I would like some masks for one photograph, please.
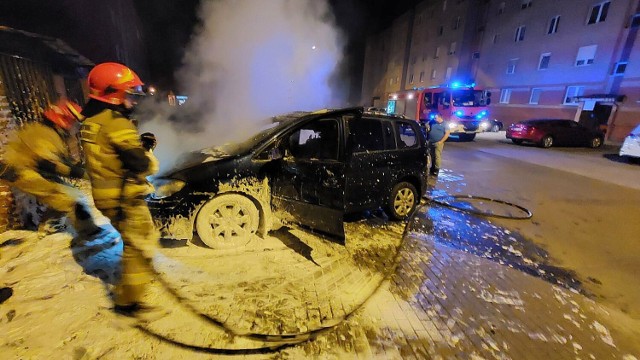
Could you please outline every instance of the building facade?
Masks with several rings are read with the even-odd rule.
[[[607,131],[607,139],[614,142],[621,141],[640,120],[640,45],[636,45],[640,20],[640,0],[578,0],[566,1],[544,0],[441,0],[424,2],[403,16],[414,19],[412,28],[403,36],[410,42],[411,55],[405,65],[409,80],[400,90],[431,86],[454,81],[472,81],[492,91],[491,117],[498,119],[506,125],[529,118],[555,117],[569,118]],[[371,93],[363,85],[363,103],[370,103],[373,98],[387,99],[396,89],[388,89],[386,93]],[[365,74],[377,71],[365,68]],[[373,64],[365,60],[365,66]]]

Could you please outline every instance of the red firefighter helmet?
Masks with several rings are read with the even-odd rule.
[[[115,105],[119,105],[123,104],[125,97],[127,93],[142,93],[142,87],[143,83],[135,72],[124,65],[118,63],[109,62],[96,65],[90,72],[88,76],[88,84],[90,91],[89,97],[100,101]]]
[[[58,126],[66,130],[70,130],[74,123],[83,119],[82,115],[80,114],[82,109],[79,105],[71,101],[65,100],[61,100],[54,104],[50,105],[43,113],[44,117]]]

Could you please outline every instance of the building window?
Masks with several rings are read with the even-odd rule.
[[[393,78],[390,78],[389,81],[389,85],[393,85]]]
[[[550,21],[548,30],[547,34],[553,34],[557,32],[560,19],[560,15],[553,17]]]
[[[508,74],[514,74],[518,60],[518,58],[514,58],[516,59],[511,59],[509,60],[506,72]]]
[[[450,45],[450,46],[448,54],[451,55],[455,54],[456,52],[456,48],[457,44],[456,42],[452,42]]]
[[[636,27],[640,26],[640,14],[635,14],[632,18],[631,23],[631,27]]]
[[[399,77],[396,77],[395,79],[395,83],[398,84],[399,82]]]
[[[420,82],[424,82],[424,78],[425,72],[423,71],[421,71],[419,76],[419,80]]]
[[[437,72],[434,68],[431,73],[431,78],[432,80],[436,78]]]
[[[420,14],[417,19],[417,25],[420,25],[422,22],[422,14]]]
[[[517,28],[515,33],[515,37],[514,41],[517,42],[523,41],[524,39],[525,34],[526,26],[522,25]]]
[[[538,70],[548,69],[551,55],[551,53],[544,53],[540,55]]]
[[[409,83],[413,84],[414,82],[414,75],[413,72],[410,76],[410,78]]]
[[[442,25],[440,27],[439,25],[438,32],[438,36],[442,36],[443,34],[444,29]]]
[[[472,59],[479,59],[480,57],[480,52],[473,52],[472,55]]]
[[[588,20],[588,24],[593,24],[606,21],[606,16],[607,16],[610,4],[610,1],[606,1],[593,6]]]
[[[458,29],[460,26],[461,21],[461,17],[459,16],[458,15],[454,21],[453,26],[454,31],[455,30]]]
[[[532,6],[532,0],[521,0],[521,9],[525,9],[528,8]]]
[[[438,59],[440,55],[440,47],[436,47],[434,54],[434,59]]]
[[[505,2],[501,2],[499,5],[498,10],[498,15],[503,14],[505,10],[506,3]]]
[[[452,67],[447,67],[445,75],[445,80],[448,81],[451,77],[452,71]]]
[[[533,88],[531,91],[531,95],[530,97],[529,104],[538,104],[539,102],[540,96],[542,92],[542,89],[540,88]]]
[[[493,38],[492,42],[493,40],[493,44],[496,44],[497,43],[499,38],[499,34],[494,34]]]
[[[615,64],[614,68],[613,75],[622,75],[625,73],[628,62],[619,62]]]
[[[575,66],[584,66],[588,65],[593,64],[595,55],[597,49],[597,45],[586,46],[580,47],[576,59]]]
[[[503,89],[501,90],[500,99],[500,103],[504,104],[508,104],[510,99],[511,93],[511,89]]]
[[[567,90],[565,95],[563,104],[568,105],[577,105],[577,100],[576,102],[575,97],[580,96],[584,94],[584,86],[568,86]]]

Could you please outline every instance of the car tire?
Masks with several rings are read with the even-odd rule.
[[[545,148],[549,148],[553,146],[554,140],[552,136],[550,135],[545,135],[541,140],[539,144],[539,146]]]
[[[259,226],[260,218],[260,213],[253,201],[245,196],[238,194],[222,194],[205,203],[198,213],[196,220],[196,231],[203,243],[212,248],[219,249],[235,248],[246,245],[257,231]]]
[[[519,145],[523,143],[523,141],[519,139],[511,139],[514,144]]]
[[[491,128],[491,132],[499,132],[500,130],[500,126],[497,124],[493,124]]]
[[[405,220],[410,216],[416,207],[420,200],[419,195],[414,185],[407,182],[400,182],[393,187],[390,194],[387,206],[387,211],[390,217],[396,220]]]
[[[475,139],[476,135],[475,133],[473,134],[460,134],[459,136],[459,140],[467,142],[472,141]]]
[[[603,141],[602,137],[598,136],[597,136],[593,138],[592,138],[589,145],[592,148],[597,148],[603,145]]]

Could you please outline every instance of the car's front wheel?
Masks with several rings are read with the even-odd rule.
[[[203,243],[212,248],[231,248],[245,245],[250,241],[252,236],[258,229],[260,217],[259,211],[251,199],[239,194],[224,194],[216,197],[207,202],[200,210],[196,219],[196,231]]]
[[[396,220],[403,220],[408,218],[419,202],[419,195],[415,187],[411,184],[407,182],[400,182],[392,188],[387,207],[387,211],[392,218]]]
[[[500,130],[500,126],[497,124],[493,124],[491,128],[491,132],[499,132]]]
[[[592,138],[589,145],[590,145],[591,148],[597,148],[601,146],[603,142],[603,140],[601,137],[597,136],[593,138]]]
[[[541,140],[540,144],[539,145],[544,148],[549,148],[554,145],[554,140],[552,136],[550,135],[545,135]]]

